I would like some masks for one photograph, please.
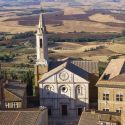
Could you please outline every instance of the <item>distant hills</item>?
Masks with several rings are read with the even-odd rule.
[[[123,0],[0,0],[0,2],[42,2],[40,1],[49,2],[54,2],[55,1],[64,2],[68,1],[66,2],[72,2],[76,1],[77,2],[83,2],[81,3],[86,2],[90,2],[94,3],[99,2],[116,2],[125,1]]]
[[[36,4],[40,4],[40,2],[69,2],[70,7],[71,6],[76,5],[82,5],[80,4],[85,5],[89,5],[93,8],[91,9],[115,9],[120,10],[118,9],[123,10],[125,10],[125,0],[0,0],[0,4],[1,8],[3,6],[8,6],[21,5],[25,5],[23,4],[27,5],[32,4],[32,5]]]
[[[83,2],[81,3],[85,2],[89,3],[89,2],[93,3],[104,2],[120,2],[125,0],[75,0],[78,2]]]
[[[71,2],[75,2],[73,1],[80,2],[87,2],[85,1],[92,2],[119,2],[124,0],[10,0],[12,1],[8,0],[0,0],[1,3],[1,1],[8,2],[41,2],[39,1],[50,2],[48,1],[52,2],[56,1],[65,2],[63,1],[67,2],[65,1],[69,2],[67,1]]]
[[[34,2],[38,1],[38,2],[42,0],[0,0],[0,2]]]
[[[31,2],[40,2],[42,0],[0,0],[0,2],[8,4],[9,3],[18,3]]]

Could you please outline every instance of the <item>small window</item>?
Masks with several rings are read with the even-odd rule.
[[[123,95],[121,94],[116,94],[116,101],[123,101]]]
[[[42,39],[40,39],[40,48],[42,48]]]
[[[108,80],[110,76],[110,74],[104,74],[103,79],[104,80]]]
[[[18,108],[18,106],[17,102],[13,102],[13,108]]]
[[[9,103],[5,103],[5,108],[9,108]]]
[[[98,124],[99,125],[105,125],[107,124],[103,121],[99,121]]]
[[[120,108],[116,110],[117,113],[121,113],[121,108]]]
[[[79,96],[81,94],[82,96],[82,88],[79,84],[76,88],[76,91]]]
[[[102,125],[106,125],[106,123],[102,123]]]
[[[117,113],[121,113],[121,110],[117,109],[119,110],[116,110]]]
[[[110,109],[106,108],[102,110],[105,112],[109,112],[109,110]]]
[[[82,108],[78,108],[78,116],[81,116],[83,109]]]
[[[103,93],[103,100],[104,100],[108,101],[109,99],[109,94],[105,93]]]

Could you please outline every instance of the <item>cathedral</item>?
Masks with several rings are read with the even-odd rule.
[[[67,58],[59,61],[53,61],[49,59],[48,54],[48,42],[47,37],[46,28],[44,20],[44,14],[41,14],[39,19],[39,23],[36,35],[36,48],[37,58],[35,66],[35,83],[36,93],[39,97],[40,102],[40,106],[44,106],[48,108],[48,115],[51,116],[55,117],[59,116],[60,117],[66,116],[72,117],[76,117],[81,115],[82,111],[86,110],[95,106],[96,107],[98,95],[97,94],[97,89],[95,86],[99,76],[98,66],[98,62],[89,61],[77,60],[72,60],[71,58]]]

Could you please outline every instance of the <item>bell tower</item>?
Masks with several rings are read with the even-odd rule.
[[[43,74],[47,72],[48,72],[48,44],[46,32],[46,28],[44,20],[44,15],[42,14],[40,14],[38,28],[37,27],[36,40],[36,50],[37,58],[35,66],[35,88],[38,88],[38,82],[42,77]]]

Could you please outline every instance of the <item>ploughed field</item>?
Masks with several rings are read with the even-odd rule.
[[[103,62],[107,62],[112,59],[119,58],[125,58],[125,37],[123,36],[118,37],[120,33],[125,30],[125,13],[117,13],[112,10],[98,9],[93,9],[87,6],[81,6],[73,7],[66,5],[54,5],[53,7],[48,5],[44,5],[44,8],[50,7],[51,9],[57,12],[53,14],[49,13],[44,15],[48,33],[54,38],[57,38],[56,43],[49,45],[49,57],[53,59],[61,59],[69,57],[82,59],[85,60],[91,60]],[[10,36],[9,35],[6,37],[10,37],[16,33],[31,31],[36,31],[36,26],[38,23],[38,19],[40,11],[39,9],[39,5],[28,5],[24,6],[8,6],[0,8],[0,32],[9,32]],[[6,57],[9,58],[9,61],[2,61],[2,66],[8,68],[8,69],[12,68],[12,70],[17,70],[19,67],[19,71],[24,69],[28,67],[29,68],[33,69],[33,65],[35,64],[36,55],[35,44],[35,39],[34,35],[32,39],[32,37],[24,39],[17,39],[15,40],[7,38],[7,40],[0,41],[0,56],[1,60]],[[77,39],[81,39],[78,42]]]
[[[95,32],[106,33],[104,32],[113,33],[118,33],[122,32],[125,28],[125,13],[118,13],[111,10],[99,9],[92,9],[87,6],[81,6],[73,7],[66,5],[58,5],[56,4],[52,6],[47,5],[44,5],[45,10],[49,10],[48,7],[49,6],[51,9],[55,14],[51,14],[51,12],[47,12],[44,16],[47,27],[48,32],[62,33],[75,32]],[[22,6],[12,7],[4,7],[0,9],[0,25],[1,27],[0,32],[3,32],[3,28],[5,32],[11,32],[13,33],[30,31],[34,31],[36,30],[36,26],[38,23],[38,19],[40,11],[39,7],[41,7],[38,5],[28,5],[30,6],[26,6],[20,7]]]

